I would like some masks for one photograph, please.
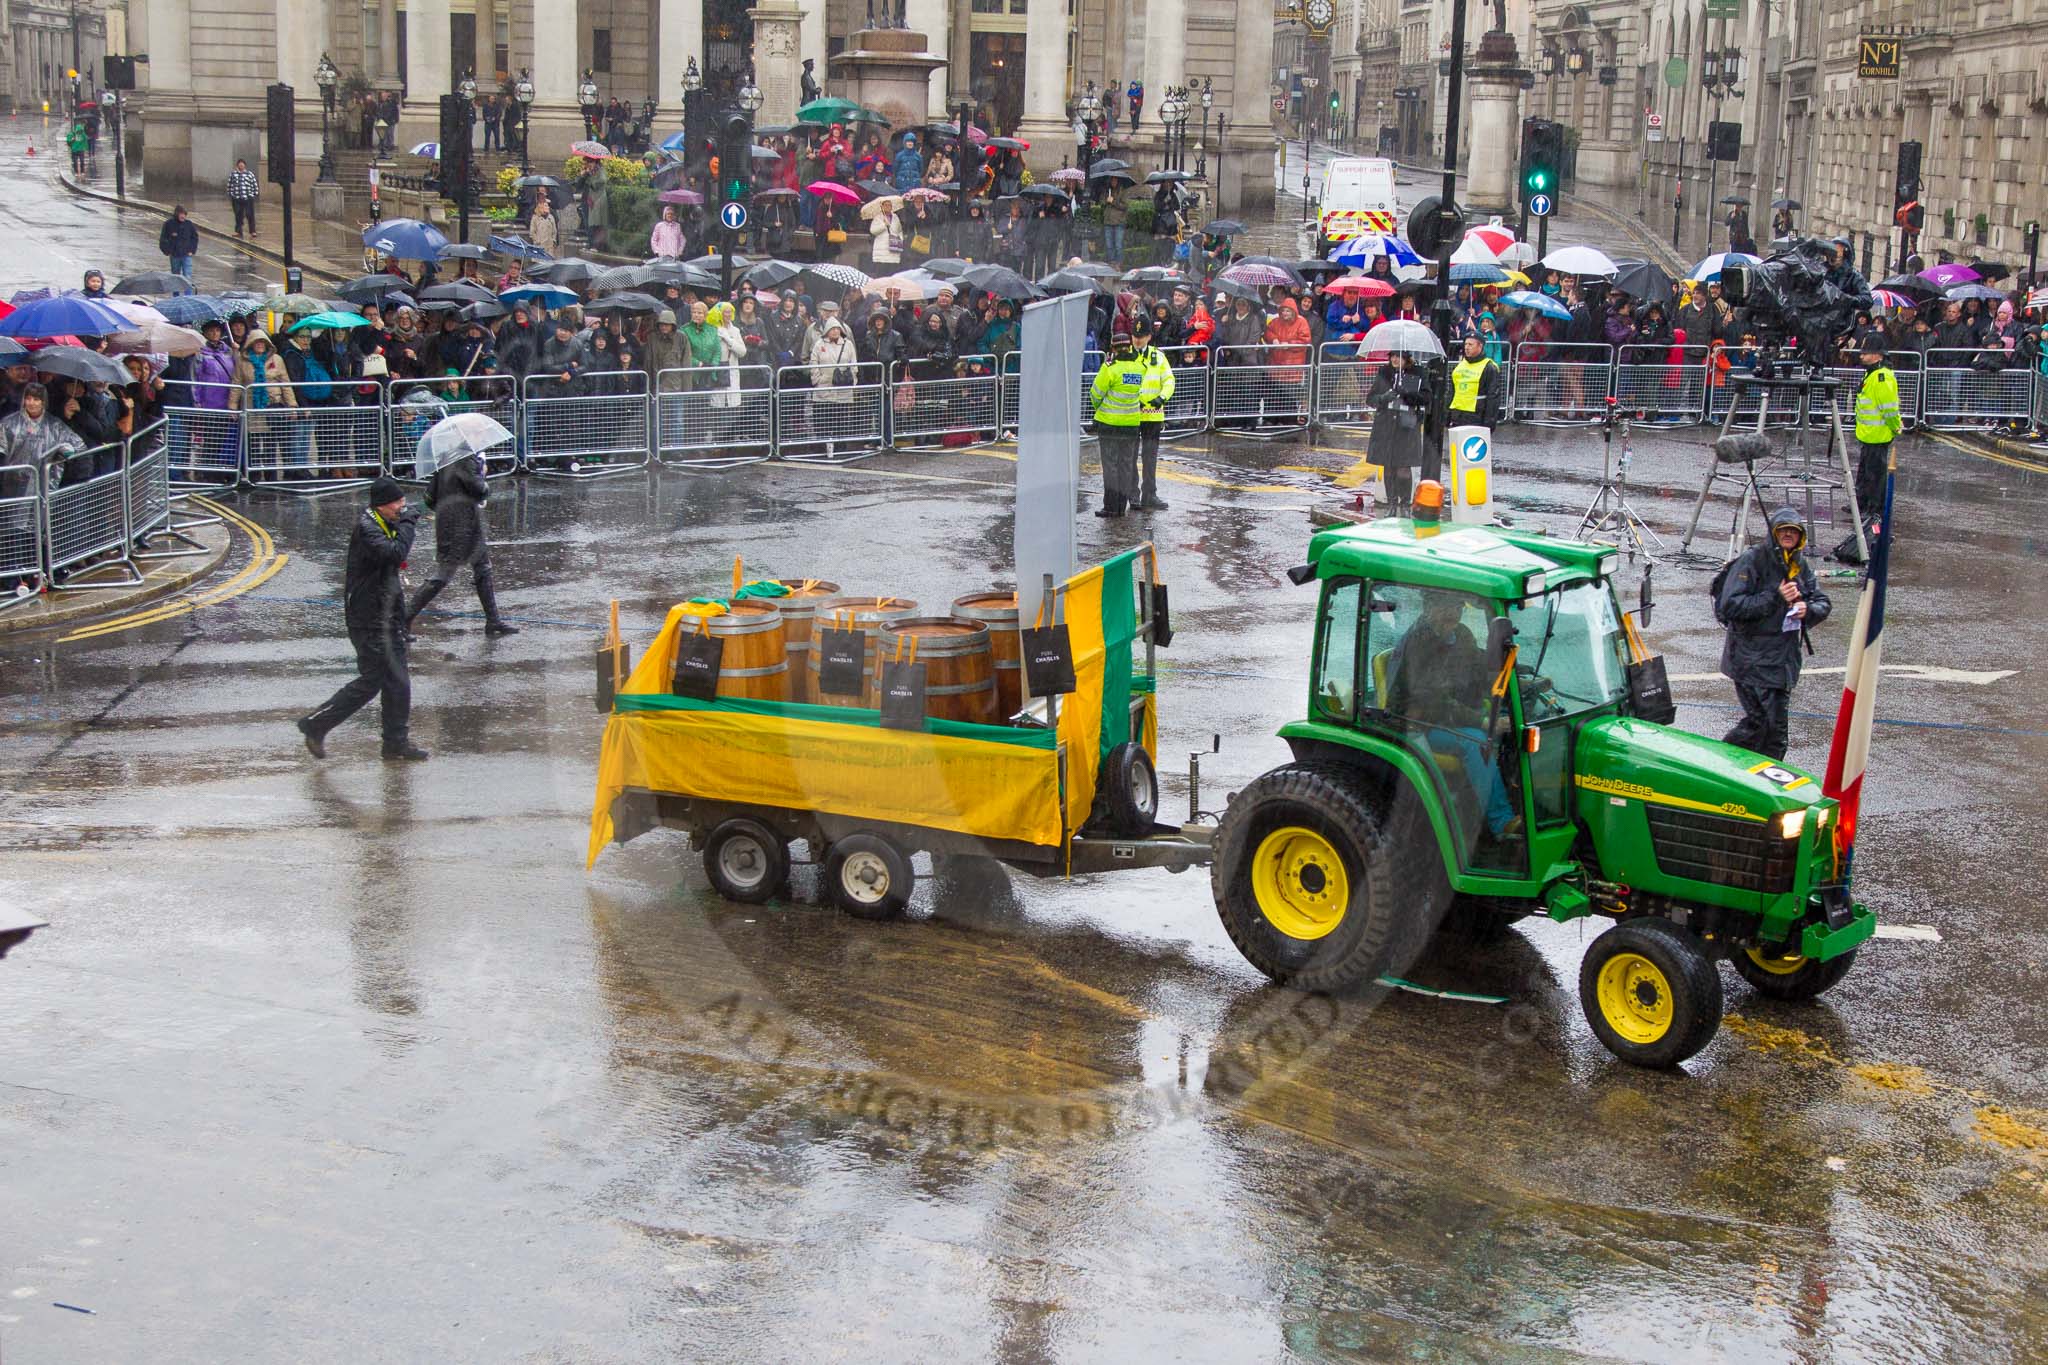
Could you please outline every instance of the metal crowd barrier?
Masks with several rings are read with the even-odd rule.
[[[892,363],[889,376],[892,444],[917,448],[984,444],[998,439],[1002,428],[1002,380],[995,355],[983,354],[959,357],[957,362],[971,373],[922,378],[916,376],[917,361]]]
[[[645,469],[651,460],[648,374],[637,371],[584,372],[565,385],[554,375],[528,377],[524,395],[525,460],[528,471],[541,476],[586,479]],[[724,371],[707,369],[697,374],[716,374],[723,380]]]
[[[219,407],[201,406],[167,406],[164,410],[172,478],[181,484],[199,488],[232,487],[243,479],[243,414],[236,390],[230,390],[229,405]]]
[[[44,467],[43,530],[44,566],[56,591],[78,591],[134,586],[142,582],[142,573],[131,557],[133,535],[130,525],[126,451],[124,444],[114,444],[54,456]],[[94,569],[113,566],[124,570],[116,579],[88,582],[57,581],[60,574],[93,560],[102,560]]]
[[[2028,369],[2013,367],[1997,370],[1978,370],[1973,363],[1980,351],[1929,350],[1923,376],[1920,415],[1927,427],[1951,429],[2029,420],[2033,409],[2035,377]]]
[[[735,387],[724,370],[664,369],[655,376],[655,458],[664,466],[702,470],[724,469],[767,460],[774,455],[774,387],[777,373],[768,366],[741,366]],[[717,381],[713,385],[699,386],[708,377]]]
[[[777,457],[794,463],[839,464],[873,456],[886,446],[889,393],[881,364],[862,361],[847,367],[787,366],[776,374],[774,393],[774,428]]]
[[[1001,424],[1004,432],[1013,435],[1019,430],[1021,401],[1021,350],[1010,352],[1003,356],[1000,367],[1000,378]]]
[[[350,385],[331,382],[252,385],[239,393],[237,401],[243,413],[244,476],[249,482],[294,492],[324,491],[366,484],[384,471],[384,403],[355,405]]]
[[[387,472],[402,480],[420,480],[417,456],[418,439],[440,418],[466,412],[481,412],[495,419],[515,434],[515,443],[489,452],[483,459],[483,471],[488,479],[515,474],[521,466],[521,418],[518,380],[514,375],[490,375],[390,381],[383,398],[388,448]]]
[[[1314,416],[1315,425],[1337,430],[1370,431],[1372,412],[1368,398],[1374,378],[1384,362],[1362,358],[1358,342],[1325,342],[1318,352]]]
[[[33,599],[26,595],[16,595],[13,589],[15,582],[39,576],[43,570],[42,500],[39,471],[31,466],[0,467],[0,612]]]
[[[1649,420],[1680,423],[1700,421],[1707,388],[1709,351],[1705,346],[1620,346],[1614,371],[1612,393],[1621,409],[1645,414]]]
[[[1210,420],[1212,370],[1201,347],[1163,348],[1172,369],[1175,387],[1173,397],[1164,405],[1162,439],[1172,440],[1201,433],[1209,428]]]
[[[1217,346],[1215,369],[1211,377],[1211,424],[1217,427],[1229,426],[1242,434],[1254,436],[1278,436],[1305,429],[1310,424],[1313,368],[1310,348],[1290,345]]]
[[[1605,344],[1546,342],[1520,342],[1513,355],[1510,410],[1514,418],[1542,425],[1571,424],[1596,420],[1604,416],[1613,368],[1613,349]]]

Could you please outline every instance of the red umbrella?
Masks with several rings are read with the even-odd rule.
[[[1322,287],[1323,292],[1332,294],[1353,295],[1370,298],[1390,297],[1397,293],[1392,283],[1365,276],[1349,276],[1330,281]]]
[[[857,204],[861,202],[861,196],[856,190],[836,182],[821,180],[813,182],[806,187],[807,192],[848,204]]]

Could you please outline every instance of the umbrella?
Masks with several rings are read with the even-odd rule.
[[[857,123],[870,123],[887,127],[891,121],[886,115],[864,108],[856,108],[845,116],[843,121]],[[803,120],[809,122],[815,122],[815,120]],[[801,119],[801,110],[798,115]]]
[[[1219,274],[1218,279],[1253,286],[1259,288],[1284,287],[1301,283],[1301,277],[1290,269],[1283,269],[1262,261],[1240,261],[1229,266]]]
[[[1268,266],[1281,270],[1289,276],[1289,282],[1295,284],[1306,283],[1299,271],[1291,260],[1277,256],[1252,254],[1238,257],[1232,262],[1232,266],[1253,264]]]
[[[1749,254],[1737,252],[1723,252],[1710,255],[1704,258],[1693,267],[1687,278],[1697,282],[1704,282],[1719,279],[1724,269],[1729,265],[1754,264],[1758,258]]]
[[[167,321],[183,326],[197,326],[207,321],[225,321],[227,314],[218,301],[208,296],[194,294],[160,300],[155,307]]]
[[[1176,170],[1162,170],[1152,172],[1146,176],[1145,183],[1149,184],[1170,183],[1178,183],[1193,179],[1192,173]]]
[[[1872,289],[1872,298],[1875,305],[1886,310],[1896,310],[1918,306],[1918,300],[1898,292],[1881,288]]]
[[[124,278],[114,286],[110,292],[119,295],[135,294],[152,296],[189,294],[193,292],[193,283],[181,275],[169,272],[153,271]]]
[[[504,304],[494,299],[488,302],[479,302],[468,305],[461,310],[459,316],[465,322],[486,322],[507,316],[511,310]]]
[[[76,296],[57,296],[27,302],[0,322],[0,335],[27,338],[63,336],[108,335],[132,329],[131,321],[107,302]]]
[[[18,306],[38,300],[54,297],[57,292],[47,287],[35,287],[18,291],[10,297],[9,303],[13,306]]]
[[[856,268],[836,263],[809,264],[805,269],[807,274],[848,289],[858,289],[864,287],[870,280],[869,276]]]
[[[572,290],[556,285],[542,283],[519,285],[506,290],[497,297],[507,303],[536,302],[552,307],[558,307],[573,304],[578,301],[577,296]]]
[[[1373,257],[1385,255],[1394,266],[1421,264],[1422,259],[1412,246],[1400,237],[1387,234],[1368,233],[1352,239],[1338,246],[1330,255],[1331,261],[1349,266],[1363,266]]]
[[[335,288],[336,295],[348,301],[361,303],[374,302],[392,293],[407,289],[407,280],[383,272],[347,281]]]
[[[600,160],[610,157],[612,153],[603,143],[587,139],[572,142],[569,148],[571,154],[589,159]]]
[[[483,246],[467,243],[454,243],[443,247],[438,258],[442,261],[453,260],[484,260],[488,253]]]
[[[571,286],[588,283],[604,269],[582,258],[566,257],[534,266],[527,272],[530,276],[550,283]]]
[[[1503,306],[1530,310],[1559,321],[1570,321],[1573,317],[1568,307],[1554,297],[1534,291],[1514,291],[1503,295],[1499,302]]]
[[[415,305],[418,312],[428,314],[457,314],[466,306],[456,301],[443,299],[423,301]]]
[[[98,353],[74,345],[53,345],[36,352],[32,359],[21,362],[33,365],[39,372],[91,382],[103,382],[115,385],[127,385],[132,379],[123,365]]]
[[[656,197],[660,203],[690,206],[703,204],[705,201],[702,192],[684,188],[677,188],[660,191]]]
[[[499,254],[524,259],[545,261],[551,259],[548,252],[517,235],[503,235],[493,234],[488,240],[489,249]]]
[[[447,300],[463,303],[490,301],[497,297],[495,291],[474,281],[459,280],[432,286],[420,292],[418,296],[421,301],[434,301]]]
[[[1034,197],[1052,199],[1063,199],[1067,197],[1065,192],[1055,185],[1041,182],[1023,187],[1019,192],[1021,197]]]
[[[514,189],[526,189],[531,188],[554,189],[566,188],[562,181],[550,175],[535,173],[516,178],[513,183]]]
[[[409,154],[430,159],[440,159],[440,143],[436,141],[427,141],[416,145],[409,149]]]
[[[665,275],[658,269],[645,265],[613,267],[602,271],[590,281],[592,292],[605,293],[615,293],[624,290],[637,290],[663,281]]]
[[[991,137],[987,139],[986,146],[990,148],[1014,151],[1029,150],[1030,142],[1021,139],[1009,137]]]
[[[906,201],[913,200],[944,202],[948,197],[945,193],[933,187],[919,185],[903,193],[903,197]]]
[[[440,420],[420,437],[416,449],[416,468],[421,475],[431,475],[435,470],[481,454],[514,439],[511,431],[487,413],[473,411],[456,414]]]
[[[807,192],[834,200],[841,203],[856,204],[860,202],[861,196],[857,191],[840,183],[826,180],[818,180],[805,187]]]
[[[1100,278],[1082,274],[1075,270],[1068,269],[1053,272],[1037,281],[1039,287],[1056,294],[1110,292],[1108,283]]]
[[[1780,209],[1803,210],[1803,204],[1795,199],[1782,197],[1772,200],[1772,207]]]
[[[760,289],[777,287],[795,278],[802,273],[804,267],[787,261],[769,260],[754,265],[745,272],[743,278]]]
[[[585,306],[587,312],[594,313],[616,312],[649,314],[657,312],[666,306],[661,300],[643,292],[625,291],[591,302]]]
[[[1497,262],[1505,267],[1529,267],[1537,264],[1537,250],[1533,244],[1523,241],[1513,241],[1497,252]]]
[[[1091,176],[1131,170],[1130,163],[1120,158],[1109,156],[1097,156],[1091,161],[1089,169]]]
[[[1361,275],[1332,280],[1322,286],[1322,292],[1349,296],[1353,295],[1369,298],[1392,297],[1396,292],[1394,286],[1383,280]]]
[[[1598,249],[1582,245],[1560,247],[1543,258],[1541,264],[1550,269],[1577,276],[1604,276],[1614,274],[1617,268],[1614,262]]]
[[[795,116],[799,122],[828,125],[835,122],[845,122],[855,114],[862,112],[861,107],[852,101],[836,97],[828,97],[812,101],[798,108]]]
[[[1973,260],[1969,263],[1985,282],[1995,282],[2011,276],[2012,268],[2002,263]]]
[[[1123,273],[1117,268],[1101,262],[1081,262],[1083,263],[1060,267],[1066,272],[1090,278],[1103,279],[1117,279]]]
[[[1493,248],[1482,238],[1469,235],[1463,239],[1452,253],[1450,260],[1453,265],[1471,265],[1476,264],[1497,265],[1497,256]]]
[[[1673,281],[1662,267],[1648,261],[1623,261],[1618,264],[1610,287],[1642,302],[1668,302],[1673,294]]]
[[[1097,182],[1105,182],[1118,181],[1127,187],[1136,185],[1135,177],[1127,170],[1118,169],[1105,171],[1098,170],[1091,173],[1090,180]]]
[[[393,311],[404,307],[418,308],[417,301],[408,293],[401,291],[395,291],[385,295],[381,301],[363,305],[365,308],[376,307],[384,311]]]
[[[358,314],[338,312],[321,312],[302,318],[285,330],[290,333],[314,330],[345,330],[367,325],[366,319]]]
[[[1952,287],[1945,291],[1945,297],[1952,300],[2006,301],[2007,296],[2004,292],[1990,286],[1972,282],[1965,282]]]
[[[1043,293],[1037,286],[1014,270],[995,264],[972,265],[962,276],[962,282],[974,288],[988,292],[1000,299],[1019,300],[1037,298]]]
[[[1958,263],[1943,263],[1920,272],[1919,279],[1936,288],[1945,290],[1954,284],[1978,281],[1983,277],[1970,266]]]
[[[1509,273],[1497,265],[1484,263],[1461,263],[1452,265],[1450,272],[1451,284],[1467,284],[1480,286],[1505,284],[1509,282]]]
[[[11,365],[19,361],[30,353],[22,344],[10,338],[0,337],[0,365]]]
[[[758,161],[771,161],[780,160],[783,154],[779,150],[756,144],[750,146],[749,150],[751,159]]]
[[[688,139],[686,131],[678,131],[662,141],[659,145],[661,150],[670,152],[683,153],[688,151]]]
[[[263,295],[242,291],[225,291],[216,297],[228,317],[243,316],[259,310],[266,304]]]
[[[1228,278],[1219,275],[1212,284],[1217,293],[1258,302],[1263,301],[1260,287],[1244,280]]]
[[[129,353],[146,353],[157,352],[169,355],[196,355],[203,344],[203,338],[196,332],[170,322],[160,311],[149,305],[121,300],[109,300],[110,305],[129,320],[129,327],[109,337],[111,349]]]
[[[1205,225],[1201,230],[1206,235],[1228,237],[1246,232],[1246,226],[1238,220],[1226,219],[1216,219]]]
[[[863,292],[874,297],[883,297],[893,288],[904,301],[922,301],[933,296],[940,281],[913,269],[884,277],[872,278],[861,287]]]
[[[871,178],[857,182],[856,188],[862,193],[872,197],[898,197],[893,185],[890,181],[877,178]]]
[[[440,251],[450,243],[438,229],[418,220],[400,218],[373,224],[364,230],[362,237],[363,244],[400,260],[434,261],[438,259]]]
[[[666,262],[649,268],[657,273],[662,283],[673,283],[683,288],[718,291],[722,289],[722,267],[716,268],[704,261]],[[752,263],[742,264],[743,258],[735,257],[735,270],[742,272],[752,268]]]
[[[1467,230],[1465,237],[1466,242],[1477,241],[1491,253],[1491,259],[1497,260],[1501,252],[1517,242],[1515,234],[1504,227],[1493,225],[1480,225]]]
[[[1361,344],[1362,353],[1383,354],[1398,352],[1439,356],[1444,354],[1441,342],[1427,326],[1417,321],[1397,319],[1379,323],[1367,331]]]
[[[796,189],[778,186],[755,190],[752,197],[758,200],[767,199],[790,198],[796,198],[800,192]]]
[[[872,200],[861,208],[860,217],[864,220],[870,221],[883,215],[901,208],[905,202],[903,197],[890,194]]]
[[[1719,202],[1723,205],[1748,207],[1751,201],[1745,196],[1731,194],[1722,198]]]
[[[1079,167],[1063,167],[1052,172],[1048,179],[1055,183],[1068,183],[1077,184],[1084,183],[1087,177]]]
[[[926,273],[942,279],[953,279],[963,277],[973,266],[972,262],[956,258],[935,258],[925,262],[922,268]]]
[[[1878,287],[1896,292],[1913,295],[1930,296],[1938,293],[1939,289],[1916,274],[1901,274],[1883,280]]]
[[[1148,266],[1134,269],[1121,276],[1122,282],[1134,284],[1173,284],[1192,285],[1196,282],[1185,273],[1174,267],[1166,266]]]

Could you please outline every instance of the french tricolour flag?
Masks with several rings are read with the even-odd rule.
[[[1875,696],[1882,653],[1893,508],[1893,475],[1887,474],[1882,514],[1872,546],[1867,582],[1859,604],[1847,662],[1845,683],[1823,782],[1824,794],[1840,802],[1840,816],[1835,835],[1838,850],[1853,847],[1862,782],[1867,764],[1874,719]]]

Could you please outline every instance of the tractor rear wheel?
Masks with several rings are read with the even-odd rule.
[[[1582,1007],[1597,1038],[1622,1061],[1648,1068],[1669,1068],[1695,1055],[1717,1032],[1723,1013],[1721,977],[1701,941],[1689,930],[1657,918],[1623,921],[1596,938],[1585,954],[1578,982]]]
[[[1247,960],[1277,983],[1316,991],[1333,991],[1368,983],[1389,970],[1399,970],[1431,928],[1436,907],[1396,887],[1395,868],[1439,859],[1434,844],[1416,843],[1411,852],[1386,830],[1361,795],[1356,780],[1339,768],[1289,764],[1258,777],[1229,803],[1216,835],[1211,887],[1224,927]],[[1442,883],[1440,870],[1424,886]]]
[[[1780,1001],[1803,1001],[1815,998],[1842,980],[1853,965],[1856,954],[1852,951],[1824,961],[1808,958],[1797,953],[1780,955],[1764,948],[1748,948],[1736,952],[1730,959],[1737,973],[1760,994]]]

